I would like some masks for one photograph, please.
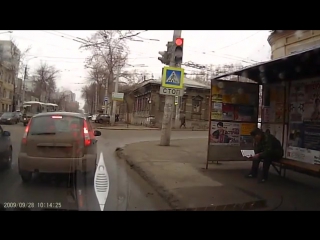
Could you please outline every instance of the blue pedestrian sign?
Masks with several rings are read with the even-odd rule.
[[[104,98],[105,103],[106,102],[108,102],[108,97],[106,95]]]
[[[172,67],[165,67],[163,68],[162,81],[162,87],[166,88],[170,88],[181,89],[184,87],[184,69],[180,68]]]

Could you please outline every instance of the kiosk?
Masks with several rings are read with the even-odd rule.
[[[259,106],[259,85],[262,86],[262,103],[261,126],[263,130],[267,130],[279,139],[282,144],[285,151],[284,159],[279,163],[282,167],[304,172],[312,172],[319,177],[320,171],[320,138],[320,48],[316,48],[282,58],[266,62],[237,71],[222,75],[212,79],[211,102],[211,124],[209,132],[207,161],[206,168],[209,162],[232,161],[239,161],[244,160],[240,153],[240,149],[245,149],[252,148],[248,134],[257,122],[257,110]],[[222,111],[218,110],[221,104],[217,103],[220,95],[228,95],[229,93],[236,95],[242,93],[242,89],[245,96],[240,99],[247,104],[246,110],[240,110],[247,115],[251,112],[252,118],[236,118],[240,111],[236,108],[226,107],[226,112],[223,108],[224,100],[229,97],[222,97]],[[255,84],[241,83],[219,80],[222,78],[230,75],[234,75],[247,78],[255,82]],[[218,139],[222,133],[226,132],[227,137]],[[218,125],[219,118],[223,124],[222,129]],[[214,132],[219,129],[221,134]],[[216,92],[218,91],[222,92],[222,94]],[[252,96],[256,93],[256,97]]]

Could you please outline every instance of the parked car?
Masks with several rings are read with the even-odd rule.
[[[95,123],[101,123],[99,124],[106,123],[110,123],[110,116],[106,114],[99,114],[96,118]]]
[[[20,151],[18,157],[18,169],[23,182],[29,182],[32,178],[34,172],[47,173],[66,173],[71,174],[79,171],[83,176],[88,177],[92,183],[97,163],[97,142],[96,137],[101,135],[101,131],[94,131],[90,123],[83,114],[67,112],[48,112],[37,114],[31,118],[26,128],[21,144]]]
[[[97,117],[99,114],[94,114],[91,116],[91,120],[95,122]]]
[[[5,132],[1,126],[0,127],[0,164],[1,168],[7,169],[11,168],[12,160],[12,144],[10,136],[11,135],[10,132],[6,131]]]
[[[5,124],[15,124],[19,123],[20,119],[19,114],[15,112],[6,112],[2,114],[0,118],[0,123]]]

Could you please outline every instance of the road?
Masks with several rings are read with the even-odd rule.
[[[110,185],[109,194],[103,211],[114,210],[168,210],[170,208],[154,190],[133,170],[124,162],[117,159],[114,153],[115,147],[123,147],[125,144],[142,141],[150,141],[160,139],[160,131],[156,130],[142,130],[138,131],[134,130],[101,130],[102,136],[98,138],[98,153],[103,153],[104,158],[109,177]],[[22,123],[15,125],[3,125],[4,130],[11,132],[11,138],[13,146],[13,156],[12,169],[0,172],[0,203],[11,203],[15,204],[20,203],[28,204],[29,206],[34,205],[34,209],[40,209],[42,204],[53,203],[56,207],[60,207],[66,209],[78,209],[79,206],[72,196],[71,188],[68,188],[68,175],[62,178],[54,179],[55,176],[42,176],[36,177],[30,184],[23,184],[18,173],[17,159],[24,130]],[[92,185],[83,189],[84,205],[81,209],[88,210],[101,211]],[[208,136],[206,132],[178,131],[172,133],[172,139],[195,138],[204,137]]]

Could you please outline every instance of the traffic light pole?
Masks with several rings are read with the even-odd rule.
[[[165,100],[164,112],[163,116],[162,125],[161,131],[160,146],[170,146],[171,134],[172,120],[174,105],[174,96],[165,95]],[[172,54],[171,55],[170,67],[181,67],[181,64],[176,65],[175,62],[174,51],[173,53],[174,49],[173,46],[170,50]],[[182,33],[182,30],[174,30],[173,37],[173,42],[175,42],[176,38],[180,38]]]

